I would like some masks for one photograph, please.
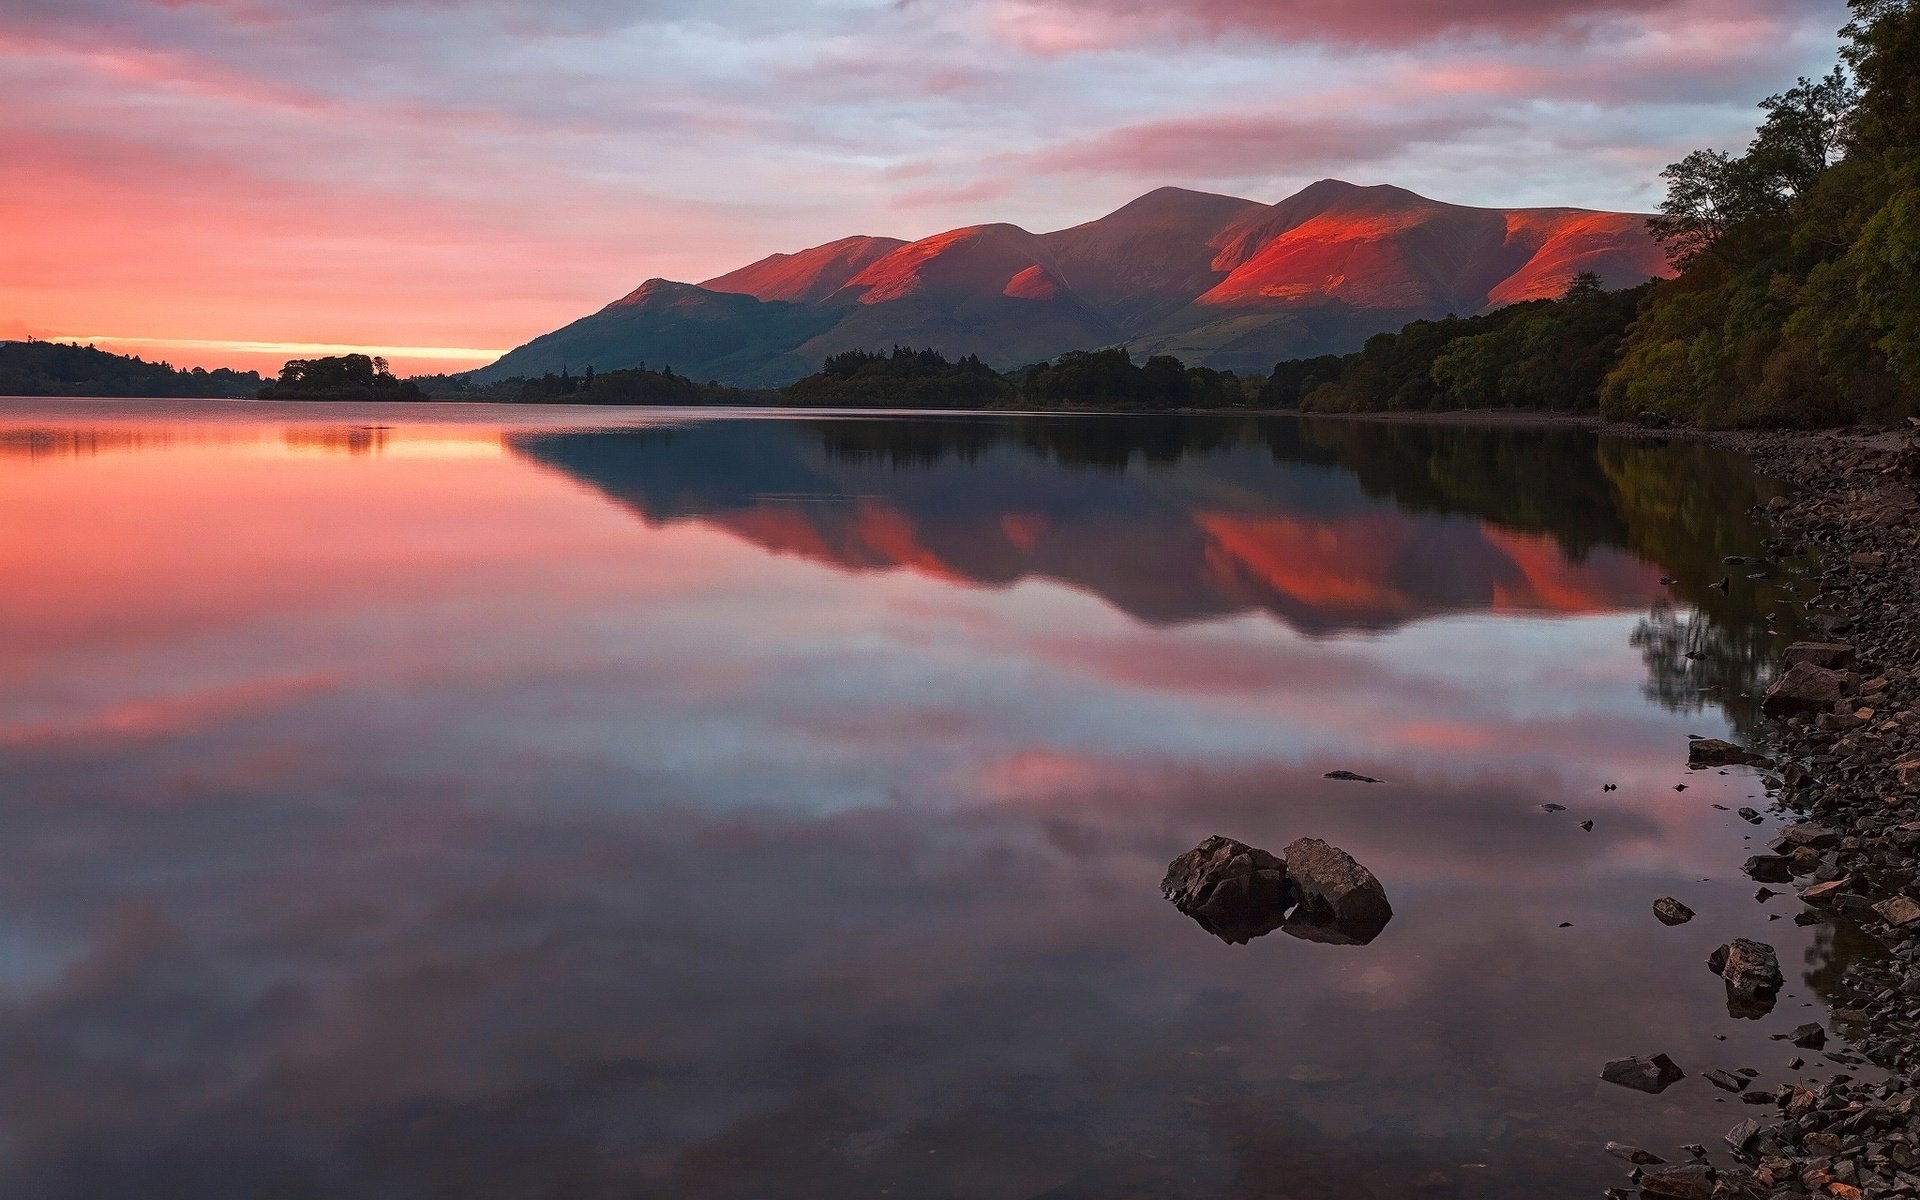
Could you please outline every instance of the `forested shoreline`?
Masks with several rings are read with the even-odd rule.
[[[1267,377],[1235,375],[1160,355],[1136,363],[1125,346],[1079,351],[1005,372],[970,354],[953,361],[927,347],[847,351],[785,389],[750,391],[678,376],[670,366],[554,374],[479,384],[464,374],[395,379],[384,361],[361,355],[291,362],[271,385],[251,373],[182,371],[85,347],[40,342],[0,343],[0,395],[259,396],[264,399],[433,400],[628,405],[735,404],[905,408],[1296,409],[1308,412],[1410,412],[1501,408],[1594,414],[1610,419],[1719,427],[1887,425],[1920,413],[1920,77],[1920,13],[1909,0],[1852,0],[1838,66],[1823,79],[1804,79],[1759,103],[1762,121],[1742,154],[1698,149],[1664,171],[1668,196],[1649,226],[1667,247],[1676,276],[1613,292],[1583,272],[1559,299],[1530,301],[1475,315],[1424,320],[1372,337],[1354,353],[1280,362]]]

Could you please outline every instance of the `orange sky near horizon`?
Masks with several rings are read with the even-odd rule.
[[[1452,202],[1509,206],[1559,204],[1642,211],[1656,203],[1659,167],[1697,145],[1736,145],[1752,129],[1756,99],[1831,62],[1842,0],[1566,0],[1562,3],[1214,0],[1169,14],[1127,0],[717,1],[677,14],[594,0],[557,0],[534,11],[463,0],[13,0],[0,9],[0,339],[77,340],[175,365],[275,370],[288,358],[355,350],[386,355],[403,374],[464,370],[589,312],[654,276],[699,281],[756,259],[857,233],[912,238],[982,221],[1009,220],[1039,231],[1076,224],[1168,183],[1274,201],[1323,175],[1397,184]]]

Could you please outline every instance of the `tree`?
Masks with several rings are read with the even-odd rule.
[[[1840,158],[1847,141],[1848,128],[1861,94],[1844,69],[1838,68],[1817,82],[1801,76],[1794,88],[1767,98],[1759,105],[1767,114],[1746,156],[1751,184],[1770,190],[1774,201],[1785,204],[1808,194],[1821,175]]]

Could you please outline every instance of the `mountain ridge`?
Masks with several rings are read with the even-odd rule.
[[[654,279],[590,315],[531,341],[474,374],[481,381],[589,365],[607,371],[646,363],[741,386],[780,386],[814,370],[831,353],[908,344],[981,357],[1005,369],[1072,351],[1122,344],[1141,354],[1174,353],[1194,364],[1264,373],[1277,359],[1357,349],[1366,337],[1424,317],[1470,313],[1561,294],[1577,273],[1591,270],[1615,288],[1669,273],[1642,215],[1575,208],[1498,209],[1446,204],[1391,185],[1363,186],[1328,178],[1273,204],[1174,187],[1158,188],[1092,221],[1042,234],[1000,221],[965,226],[913,241],[857,235],[789,254],[772,255],[697,285]]]

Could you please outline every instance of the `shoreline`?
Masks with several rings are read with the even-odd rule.
[[[1851,1198],[1920,1195],[1920,903],[1920,740],[1920,465],[1920,446],[1899,433],[1655,430],[1595,421],[1601,434],[1695,440],[1737,451],[1793,490],[1757,511],[1781,557],[1819,556],[1803,639],[1845,645],[1853,663],[1837,680],[1840,699],[1805,715],[1767,716],[1769,788],[1775,809],[1802,822],[1790,828],[1830,849],[1802,853],[1792,880],[1809,912],[1840,914],[1885,948],[1884,957],[1850,962],[1826,1000],[1830,1023],[1845,1031],[1849,1050],[1890,1073],[1885,1082],[1861,1083],[1841,1074],[1819,1084],[1786,1083],[1719,1138],[1740,1166],[1718,1170],[1704,1161],[1636,1168],[1632,1177],[1647,1197]]]

